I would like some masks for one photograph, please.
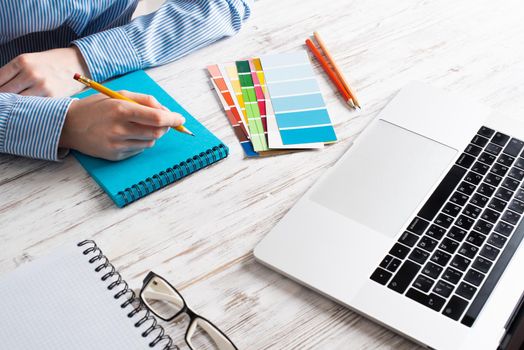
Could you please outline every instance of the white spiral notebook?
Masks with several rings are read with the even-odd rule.
[[[0,348],[5,349],[83,350],[102,349],[178,349],[153,316],[142,307],[127,284],[93,241],[84,241],[77,244],[70,244],[46,257],[30,262],[7,274],[0,277],[0,308],[3,320],[0,326]]]

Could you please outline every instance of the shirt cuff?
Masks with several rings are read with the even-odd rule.
[[[109,78],[142,68],[141,60],[123,28],[118,27],[72,41],[72,43],[79,48],[87,64],[92,79],[96,81],[103,81]]]
[[[16,155],[40,159],[56,161],[59,159],[58,154],[58,146],[60,137],[66,114],[72,100],[69,98],[51,98],[22,96],[11,94],[4,94],[0,100],[0,152]]]

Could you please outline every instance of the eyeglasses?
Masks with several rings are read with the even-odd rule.
[[[181,294],[168,282],[162,277],[150,271],[144,280],[142,288],[140,292],[140,299],[149,310],[162,320],[167,321],[173,321],[185,313],[190,319],[185,336],[185,341],[191,350],[196,350],[192,343],[197,330],[207,336],[212,340],[217,350],[238,350],[231,340],[217,327],[211,322],[205,318],[197,314],[189,308]]]

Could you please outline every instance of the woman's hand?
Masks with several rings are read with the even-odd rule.
[[[73,101],[67,113],[60,139],[59,147],[74,149],[89,155],[110,160],[121,160],[137,154],[154,145],[156,140],[162,136],[172,127],[178,126],[184,123],[185,119],[179,114],[170,112],[151,96],[124,91],[120,91],[123,95],[132,99],[140,104],[109,98],[100,94],[93,95],[83,99]]]
[[[23,54],[18,56],[4,66],[0,68],[0,93],[12,93],[30,96],[60,97],[73,95],[73,94],[82,90],[84,86],[73,80],[73,74],[79,73],[85,76],[89,76],[88,68],[78,48],[73,46],[68,48],[55,49],[36,53]]]

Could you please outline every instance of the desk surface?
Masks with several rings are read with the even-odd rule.
[[[118,209],[71,156],[60,164],[0,155],[0,274],[10,271],[69,240],[94,238],[134,288],[151,269],[162,274],[180,288],[193,308],[220,325],[242,349],[348,349],[414,348],[413,343],[256,263],[251,250],[325,170],[343,154],[364,125],[374,117],[407,81],[420,80],[481,100],[499,114],[516,114],[524,112],[524,57],[522,7],[517,0],[506,2],[500,7],[487,0],[391,1],[362,1],[264,0],[255,4],[253,17],[238,36],[220,42],[171,64],[150,70],[150,74],[174,97],[231,147],[231,155],[224,161],[123,209]],[[319,152],[305,152],[264,159],[243,159],[242,151],[210,86],[204,68],[208,64],[274,52],[284,52],[303,48],[303,40],[315,30],[319,30],[356,90],[364,109],[358,113],[345,107],[316,65],[319,80],[331,113],[337,123],[336,129],[340,142]],[[168,330],[182,344],[182,325],[171,325]]]

